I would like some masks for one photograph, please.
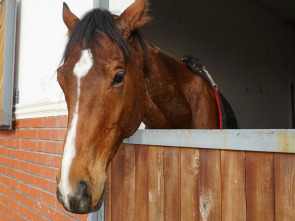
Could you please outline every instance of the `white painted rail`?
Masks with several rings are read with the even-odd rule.
[[[124,140],[124,143],[132,144],[151,145],[160,146],[183,147],[197,148],[218,149],[229,150],[252,151],[270,152],[291,153],[295,153],[295,129],[264,129],[262,130],[254,129],[222,130],[162,130],[138,130],[134,135],[129,138]]]

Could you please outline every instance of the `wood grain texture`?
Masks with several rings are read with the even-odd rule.
[[[6,9],[6,0],[3,0],[1,4],[0,5],[0,121],[2,118],[2,108],[3,90],[3,85],[4,67],[4,59],[5,41],[5,27]]]
[[[221,164],[222,184],[221,188],[222,194],[222,220],[234,220],[239,221],[246,220],[246,196],[245,173],[245,152],[239,151],[221,151]]]
[[[123,213],[123,217],[122,215],[123,220],[135,220],[135,206],[136,208],[135,201],[135,145],[124,145],[124,154],[123,175],[123,184],[122,188],[123,198],[123,203],[122,207]]]
[[[200,161],[199,163],[200,157],[199,150],[184,148],[180,148],[181,156],[181,161],[180,159],[181,166],[180,170],[181,176],[181,218],[180,220],[184,221],[188,220],[192,221],[197,220],[197,213],[199,206],[198,196],[199,190],[198,192],[199,184],[199,169]]]
[[[246,155],[246,180],[247,202],[247,220],[267,220],[269,221],[274,220],[274,176],[273,153],[247,152]]]
[[[164,163],[164,202],[165,206],[164,213],[164,220],[169,220],[173,221],[180,220],[180,210],[181,200],[180,189],[181,185],[180,178],[180,148],[167,148],[166,146],[165,150]]]
[[[202,220],[207,221],[212,220],[221,220],[221,177],[220,170],[221,172],[220,163],[220,150],[210,150],[200,149],[200,176],[199,199],[199,203],[198,220]]]
[[[112,163],[110,163],[107,169],[107,178],[105,186],[105,201],[104,199],[105,207],[105,211],[104,209],[105,215],[105,221],[111,221],[112,216],[111,215],[112,210],[111,206],[112,198],[111,199],[112,181]]]
[[[148,166],[149,168],[148,161],[148,146],[137,145],[136,147],[135,154],[135,178],[136,176],[135,183],[135,220],[141,220],[143,221],[148,220]]]
[[[148,162],[149,166],[148,179],[148,194],[149,198],[148,203],[148,220],[151,221],[157,220],[158,221],[164,221],[164,151],[164,147],[153,146],[149,146],[148,148],[149,154]]]
[[[275,172],[275,220],[291,221],[295,220],[295,154],[275,154],[274,164]]]
[[[112,171],[112,176],[111,183],[112,181],[111,194],[111,219],[114,220],[118,221],[123,220],[123,212],[124,214],[123,207],[123,191],[124,193],[123,186],[123,170],[124,150],[124,145],[121,145],[118,151],[112,161],[111,167]]]

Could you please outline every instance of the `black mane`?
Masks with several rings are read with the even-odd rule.
[[[124,56],[126,61],[130,60],[130,50],[127,41],[123,37],[115,25],[113,15],[109,11],[100,9],[94,9],[84,15],[82,19],[77,21],[70,32],[70,35],[64,52],[63,59],[65,62],[68,58],[70,53],[74,46],[78,43],[81,47],[83,46],[92,50],[94,46],[93,42],[99,46],[98,38],[101,37],[101,32],[107,34],[111,39],[121,50]],[[145,56],[147,56],[147,47],[145,42],[139,30],[135,30],[132,34],[133,39],[142,46]]]

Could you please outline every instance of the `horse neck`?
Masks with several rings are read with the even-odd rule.
[[[146,111],[143,118],[143,122],[147,125],[148,128],[192,128],[192,113],[190,105],[186,96],[184,93],[184,89],[186,84],[187,78],[183,76],[188,70],[185,64],[151,45],[148,45],[149,57],[149,72],[146,76],[145,80],[146,92]]]

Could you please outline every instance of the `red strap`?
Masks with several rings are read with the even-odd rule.
[[[215,96],[217,102],[219,114],[219,125],[221,130],[222,128],[222,121],[221,110],[220,101],[219,103],[220,99],[217,87],[216,86],[215,84],[213,88]]]

